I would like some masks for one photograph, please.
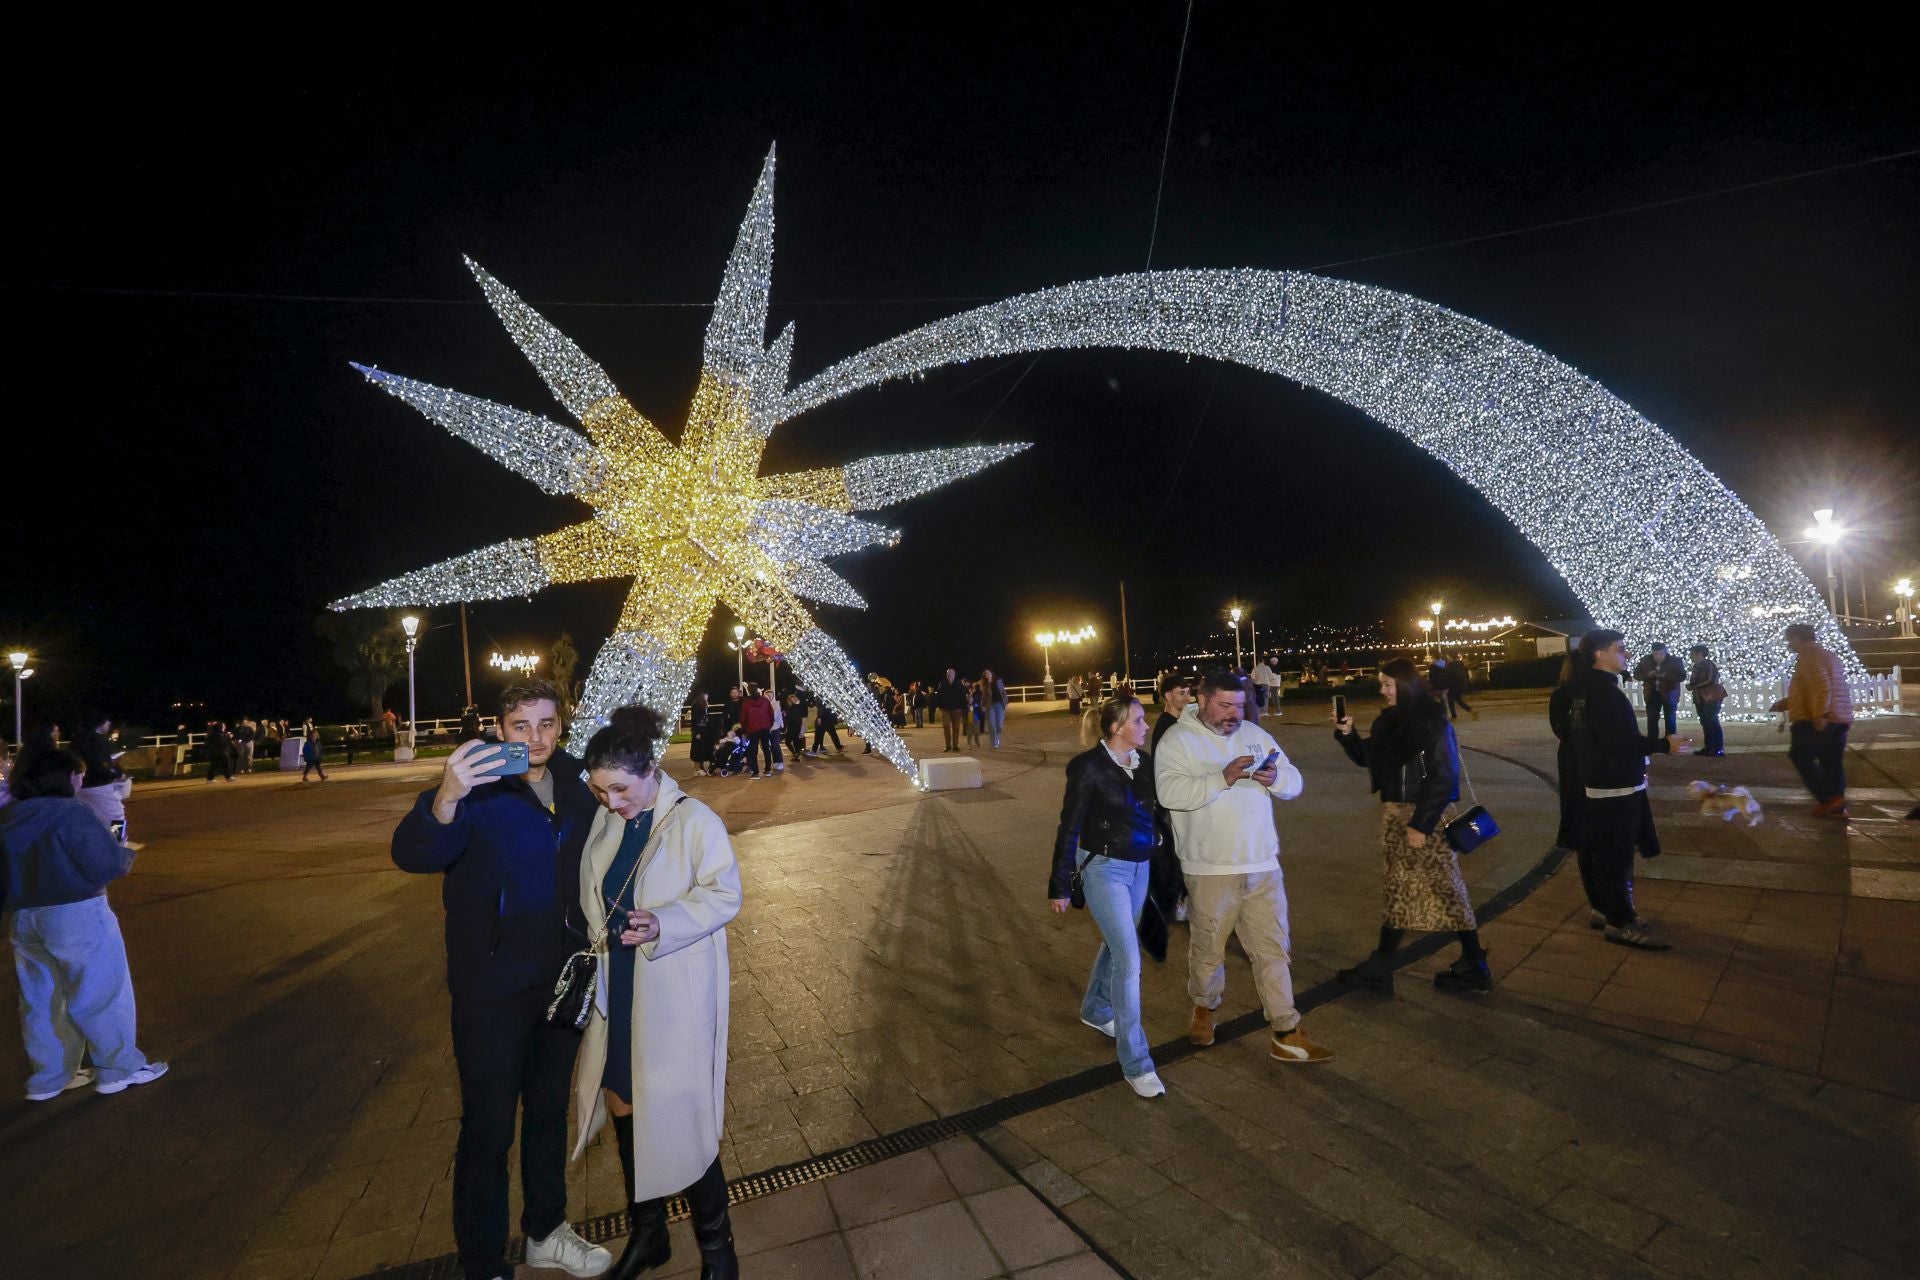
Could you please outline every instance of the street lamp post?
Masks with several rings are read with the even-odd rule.
[[[1824,548],[1829,608],[1837,620],[1842,616],[1837,597],[1834,550],[1844,533],[1844,528],[1834,521],[1832,509],[1821,509],[1814,512],[1815,524],[1804,531],[1806,536]]]
[[[1050,665],[1050,648],[1056,638],[1053,632],[1040,632],[1035,634],[1034,639],[1043,649],[1043,686],[1046,699],[1050,701],[1054,698],[1053,681]]]
[[[1433,630],[1435,619],[1430,616],[1424,616],[1416,620],[1423,634],[1423,641],[1430,660],[1434,654]]]
[[[415,652],[421,620],[416,616],[408,615],[402,618],[402,626],[405,633],[408,664],[408,688],[409,712],[405,742],[395,744],[394,757],[395,762],[411,762],[415,757],[415,746],[417,738],[417,708],[415,678]]]
[[[735,641],[730,647],[735,650],[737,657],[737,683],[740,685],[743,697],[745,693],[744,666],[744,645],[746,630],[746,626],[737,624],[733,629]]]
[[[31,656],[28,652],[16,651],[9,653],[8,658],[14,674],[15,731],[14,740],[16,753],[23,747],[22,682],[33,674],[32,669],[27,666]]]
[[[1901,628],[1901,638],[1915,638],[1913,611],[1914,588],[1912,578],[1901,578],[1894,584],[1893,591],[1899,601],[1898,615]]]
[[[1229,609],[1229,615],[1233,625],[1236,661],[1235,666],[1236,671],[1240,670],[1243,664],[1240,637],[1240,624],[1242,616],[1242,610],[1237,607]]]

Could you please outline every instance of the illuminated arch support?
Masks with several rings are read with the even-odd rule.
[[[858,389],[956,362],[1049,349],[1108,347],[1168,351],[1229,361],[1285,376],[1352,404],[1433,454],[1481,493],[1542,551],[1597,621],[1627,632],[1631,645],[1709,643],[1730,683],[1769,680],[1788,664],[1780,629],[1789,620],[1811,620],[1856,677],[1865,673],[1812,583],[1740,499],[1676,441],[1590,377],[1487,325],[1388,289],[1294,272],[1236,270],[1162,272],[1095,279],[1015,297],[935,322],[839,362],[792,391],[778,410],[783,421]]]

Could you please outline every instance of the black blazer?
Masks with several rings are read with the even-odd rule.
[[[1356,732],[1347,736],[1336,732],[1335,737],[1353,762],[1369,769],[1373,790],[1378,792],[1383,803],[1411,803],[1415,808],[1407,826],[1430,836],[1449,805],[1458,799],[1460,770],[1457,742],[1452,726],[1444,715],[1426,715],[1410,723],[1391,707],[1376,718],[1365,739]]]
[[[1057,831],[1048,888],[1050,900],[1070,897],[1070,881],[1079,851],[1125,861],[1146,861],[1160,841],[1155,816],[1156,801],[1151,760],[1144,754],[1132,777],[1111,758],[1103,744],[1099,744],[1071,760],[1066,768],[1067,782],[1060,823]]]

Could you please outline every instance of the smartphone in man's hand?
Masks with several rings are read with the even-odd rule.
[[[477,769],[486,770],[493,776],[500,777],[526,774],[529,769],[528,743],[518,741],[501,741],[489,744],[468,757],[468,763]]]

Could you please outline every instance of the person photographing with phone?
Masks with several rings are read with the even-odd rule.
[[[1408,930],[1455,933],[1462,951],[1454,966],[1435,974],[1434,985],[1443,991],[1490,992],[1492,981],[1477,930],[1477,920],[1454,852],[1441,829],[1459,793],[1460,768],[1457,742],[1447,708],[1408,658],[1396,658],[1382,666],[1380,685],[1385,708],[1362,737],[1341,696],[1335,698],[1335,739],[1354,763],[1368,769],[1373,789],[1381,798],[1384,908],[1377,948],[1357,965],[1335,974],[1340,983],[1392,994],[1395,952]]]
[[[1255,984],[1272,1030],[1270,1057],[1285,1064],[1328,1061],[1332,1053],[1308,1039],[1293,999],[1287,909],[1272,799],[1292,800],[1303,791],[1303,778],[1266,731],[1248,720],[1246,681],[1239,674],[1221,671],[1203,677],[1196,701],[1160,741],[1153,764],[1158,801],[1170,812],[1188,895],[1189,953],[1188,991],[1194,1005],[1188,1039],[1198,1046],[1214,1043],[1213,1016],[1225,993],[1225,949],[1229,934],[1238,936],[1251,962]]]
[[[559,748],[561,696],[550,682],[536,679],[511,685],[500,696],[500,742],[469,741],[449,756],[439,785],[422,793],[393,835],[392,859],[402,871],[441,875],[453,1048],[463,1102],[453,1179],[453,1219],[460,1264],[467,1280],[492,1280],[513,1274],[505,1259],[509,1224],[508,1159],[517,1111],[521,1114],[522,1227],[529,1266],[558,1268],[578,1277],[598,1276],[612,1265],[612,1255],[578,1237],[566,1220],[567,1107],[579,1032],[549,1024],[546,1016],[556,976],[586,936],[579,915],[579,859],[562,855],[562,845],[577,847],[597,808],[578,761]]]

